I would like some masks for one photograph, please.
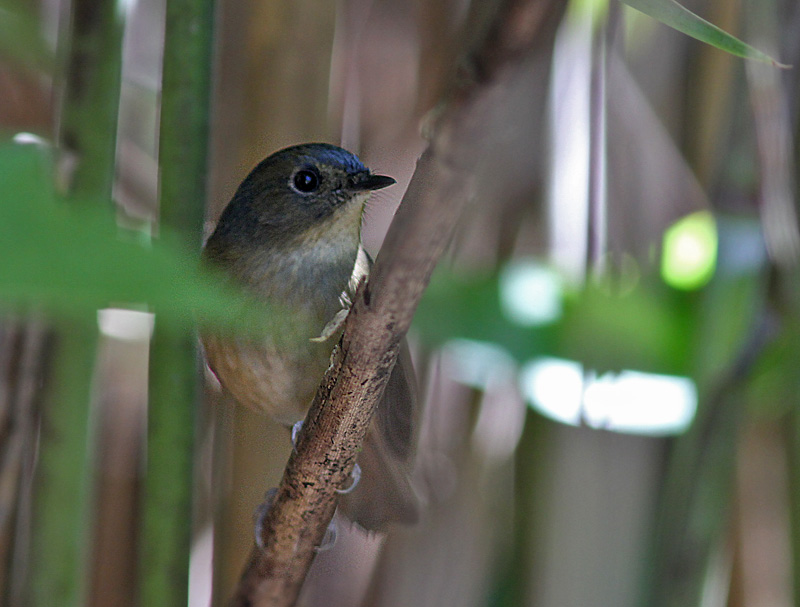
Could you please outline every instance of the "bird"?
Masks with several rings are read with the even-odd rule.
[[[330,356],[358,284],[368,276],[371,262],[360,237],[365,205],[372,192],[395,184],[394,178],[373,173],[351,152],[327,143],[310,143],[287,147],[268,156],[249,173],[223,211],[204,247],[201,259],[227,279],[268,305],[273,316],[265,320],[264,330],[256,335],[230,335],[205,331],[200,335],[207,362],[221,384],[242,405],[264,413],[288,428],[303,420],[330,360]],[[362,474],[353,491],[340,495],[339,508],[347,518],[366,531],[385,531],[391,523],[413,523],[418,519],[420,503],[411,479],[418,411],[415,381],[408,348],[404,345],[367,433],[364,445],[356,460]]]

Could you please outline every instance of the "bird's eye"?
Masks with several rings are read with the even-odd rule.
[[[293,184],[296,190],[302,193],[309,193],[314,191],[318,188],[320,179],[318,174],[314,171],[306,169],[307,170],[301,170],[296,173],[293,180]]]

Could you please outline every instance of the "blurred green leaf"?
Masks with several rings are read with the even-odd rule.
[[[757,360],[745,386],[745,396],[752,413],[768,419],[779,419],[789,413],[796,406],[797,396],[800,392],[800,376],[798,372],[798,361],[800,361],[800,328],[796,323],[783,328],[777,338],[766,347]]]
[[[164,231],[158,240],[148,244],[136,243],[131,233],[121,232],[114,223],[111,214],[103,209],[111,205],[82,205],[79,209],[59,203],[51,184],[52,169],[46,154],[34,146],[7,145],[0,147],[0,232],[0,301],[7,306],[40,309],[56,314],[79,315],[109,306],[148,306],[169,323],[190,326],[196,318],[213,325],[254,329],[264,323],[265,309],[225,284],[224,280],[200,268],[196,252],[188,246],[180,246],[178,238]]]
[[[620,0],[625,4],[643,13],[676,30],[731,54],[744,58],[771,64],[777,67],[788,67],[762,52],[743,42],[693,13],[674,0]]]
[[[692,319],[683,294],[671,292],[654,281],[652,284],[644,283],[622,295],[610,293],[605,287],[589,286],[568,303],[561,323],[559,356],[580,361],[586,366],[600,372],[611,370],[630,369],[665,374],[688,375],[687,361],[690,344],[689,336]]]
[[[752,356],[753,340],[760,327],[768,303],[769,283],[766,249],[763,241],[761,224],[754,217],[721,215],[716,216],[719,239],[718,263],[715,276],[703,290],[696,303],[696,325],[692,362],[693,374],[701,393],[715,389],[736,366],[743,356]]]
[[[501,311],[499,292],[499,280],[496,274],[484,273],[466,275],[440,270],[435,273],[414,316],[414,325],[424,340],[437,346],[452,338],[460,338],[497,343],[505,348],[519,361],[524,361],[535,355],[546,353],[554,347],[554,325],[524,326],[511,322]]]
[[[564,315],[555,323],[532,326],[522,326],[511,321],[501,310],[499,293],[500,282],[495,275],[461,276],[439,271],[434,276],[417,310],[414,323],[422,339],[437,345],[455,337],[491,342],[506,348],[520,363],[541,355],[556,356],[576,360],[597,371],[628,369],[670,374],[689,374],[689,352],[694,318],[688,295],[669,289],[654,278],[652,284],[644,281],[624,295],[612,295],[606,287],[591,286],[581,291],[564,294]]]

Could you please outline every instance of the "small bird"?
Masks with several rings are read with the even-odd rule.
[[[204,246],[203,259],[276,311],[266,331],[258,336],[205,334],[201,336],[209,365],[221,383],[242,405],[264,412],[287,427],[304,419],[329,360],[357,286],[368,274],[371,262],[360,241],[364,206],[371,192],[395,184],[394,178],[371,173],[354,154],[330,144],[312,143],[282,149],[265,159],[246,177],[223,212],[214,231]],[[357,460],[361,470],[360,481],[351,493],[340,496],[340,507],[346,517],[368,531],[382,531],[392,522],[414,522],[418,515],[418,499],[409,479],[412,462],[416,404],[415,383],[406,348],[393,372]]]

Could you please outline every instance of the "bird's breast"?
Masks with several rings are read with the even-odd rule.
[[[248,290],[269,305],[268,332],[257,337],[204,335],[202,339],[209,365],[222,384],[242,404],[264,412],[284,424],[291,424],[303,418],[328,363],[334,339],[315,341],[343,308],[342,294],[347,292],[354,275],[365,271],[357,261],[364,256],[357,244],[352,251],[345,252],[341,246],[316,247],[283,252],[279,255],[269,252],[239,260],[229,271]]]

